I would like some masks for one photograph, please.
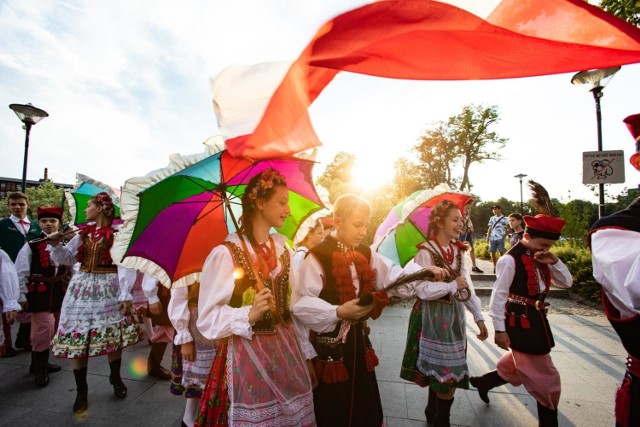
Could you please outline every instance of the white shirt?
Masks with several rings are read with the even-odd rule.
[[[495,331],[505,331],[505,318],[504,311],[507,301],[510,287],[515,275],[515,261],[512,256],[507,255],[499,258],[496,267],[496,281],[493,287],[490,303],[489,315],[493,321]],[[568,288],[572,286],[572,277],[566,265],[559,259],[556,264],[549,264],[549,268],[551,276],[552,284],[560,288]],[[544,292],[547,288],[541,277],[539,270],[536,268],[536,274],[538,278],[539,291]]]
[[[213,249],[205,261],[202,272],[199,292],[197,328],[206,339],[215,340],[235,335],[251,340],[253,335],[252,326],[249,322],[249,312],[252,306],[233,307],[229,305],[235,286],[234,272],[235,266],[230,250],[225,245],[219,245]],[[308,339],[308,330],[292,314],[292,323],[302,352],[307,359],[315,357],[315,352]],[[286,245],[286,237],[277,233],[271,235],[275,244],[277,260],[287,250],[291,257],[291,251]],[[228,236],[227,240],[241,247],[239,236],[235,233]],[[277,266],[271,273],[271,277],[275,278],[281,271],[282,267],[279,261]],[[295,270],[289,269],[290,287],[295,281]],[[251,257],[257,259],[252,247],[246,241]]]
[[[194,340],[189,330],[190,314],[188,303],[188,296],[190,287],[178,287],[171,289],[171,297],[168,306],[168,316],[176,332],[174,339],[174,344],[177,345],[185,344]]]
[[[24,235],[28,234],[29,231],[31,226],[31,222],[30,222],[29,218],[25,217],[26,218],[21,219],[17,217],[12,214],[10,217],[11,221],[13,222],[15,227]],[[21,221],[26,221],[29,223],[27,224],[25,223],[21,223]]]
[[[73,266],[76,262],[77,251],[83,241],[80,234],[74,236],[72,240],[66,245],[58,244],[57,246],[47,245],[47,250],[51,251],[51,258],[55,263],[69,266]],[[126,268],[117,265],[117,267],[120,291],[120,296],[118,297],[118,301],[131,301],[133,298],[131,294],[131,290],[135,281],[135,275],[128,273]]]
[[[415,295],[421,299],[429,301],[437,300],[450,294],[454,294],[457,290],[457,282],[454,280],[450,282],[425,282],[419,285],[415,289]],[[472,281],[469,273],[467,256],[464,253],[461,257],[461,262],[460,275],[466,278],[471,296],[469,300],[463,303],[467,309],[473,316],[476,323],[484,320],[481,308],[481,302],[479,298],[475,293]],[[431,254],[425,249],[420,249],[413,260],[422,267],[427,267],[436,265],[432,259]],[[457,265],[457,256],[459,249],[455,247],[454,252],[454,262],[452,266],[455,269]]]
[[[3,304],[3,312],[6,313],[10,311],[21,311],[22,309],[18,302],[20,294],[20,290],[18,282],[18,278],[15,266],[6,252],[0,249],[0,298]]]
[[[336,310],[338,306],[325,301],[319,297],[323,287],[323,279],[325,273],[323,268],[315,256],[309,255],[304,260],[298,272],[292,295],[292,306],[293,312],[305,326],[317,332],[321,333],[333,331],[341,320],[337,316]],[[376,288],[380,289],[399,278],[402,274],[416,272],[420,267],[412,263],[408,264],[404,269],[392,263],[392,261],[372,250],[371,257],[371,267],[376,275]],[[350,265],[352,280],[358,294],[360,285],[354,263]],[[412,292],[405,289],[396,288],[389,294],[399,296],[401,292]]]
[[[620,311],[621,317],[625,319],[640,314],[640,233],[628,230],[612,229],[602,229],[593,233],[591,237],[591,245],[593,269],[593,276],[602,286],[611,304]]]

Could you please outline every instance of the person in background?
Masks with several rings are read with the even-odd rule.
[[[16,269],[18,274],[21,291],[20,301],[25,303],[25,310],[31,314],[31,328],[32,358],[30,371],[35,374],[35,384],[39,387],[46,387],[49,382],[49,373],[60,371],[61,366],[49,363],[50,344],[54,334],[62,303],[69,281],[71,274],[70,268],[53,261],[47,248],[48,244],[46,239],[48,235],[59,231],[62,219],[62,208],[58,206],[50,206],[37,208],[38,222],[42,232],[38,239],[26,243],[20,251],[16,260]]]
[[[322,241],[324,237],[324,228],[321,220],[316,220],[303,239],[297,246],[292,261],[292,268],[296,269],[300,266],[310,249]]]
[[[473,207],[475,203],[475,199],[470,199],[465,205],[464,210],[462,214],[462,228],[459,236],[459,240],[463,242],[467,242],[469,245],[469,252],[470,258],[472,262],[471,272],[482,273],[484,272],[476,266],[476,259],[474,247],[474,242],[473,238],[474,228],[470,215]]]
[[[572,277],[564,263],[549,250],[559,238],[565,220],[547,215],[539,214],[534,216],[524,216],[525,228],[524,236],[497,264],[497,278],[492,290],[489,313],[493,321],[495,332],[495,343],[506,352],[497,363],[497,369],[480,377],[471,377],[470,382],[477,389],[482,400],[489,404],[488,390],[509,383],[515,386],[523,385],[536,400],[540,427],[558,426],[558,406],[561,391],[560,376],[550,356],[551,348],[555,345],[547,317],[545,299],[552,283],[562,289],[572,286]]]
[[[18,253],[27,241],[31,240],[40,235],[41,230],[37,222],[29,219],[27,215],[30,206],[28,196],[21,192],[15,192],[8,195],[7,200],[8,206],[11,213],[10,217],[6,218],[0,220],[0,249],[4,250],[10,257],[11,261],[15,263]],[[20,325],[15,343],[15,348],[31,351],[30,332],[31,326],[29,313],[23,312],[18,315]],[[3,324],[5,339],[5,353],[2,357],[12,357],[17,355],[17,352],[12,345],[11,332],[10,327],[14,320]]]
[[[0,310],[0,326],[4,325],[5,320],[12,321],[17,317],[18,313],[22,308],[18,302],[20,291],[18,281],[17,273],[14,265],[7,253],[0,249],[0,301],[2,304],[2,310]],[[2,329],[0,327],[0,355],[4,354],[5,346],[5,337]]]
[[[501,205],[493,205],[491,208],[494,215],[489,219],[487,234],[487,241],[489,245],[489,250],[494,268],[494,273],[495,271],[498,257],[496,253],[498,251],[501,257],[505,252],[505,244],[506,228],[508,224],[508,220],[502,213]]]
[[[514,247],[517,243],[517,242],[521,240],[524,234],[524,227],[523,229],[524,221],[522,215],[519,213],[512,213],[508,216],[509,226],[514,232],[509,235],[509,242],[510,248]]]

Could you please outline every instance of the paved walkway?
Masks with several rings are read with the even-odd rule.
[[[38,390],[33,383],[33,377],[28,374],[29,354],[24,352],[13,358],[0,358],[0,426],[64,426],[69,425],[100,426],[179,426],[184,403],[184,399],[168,394],[168,382],[156,382],[144,376],[139,367],[144,366],[150,347],[142,343],[124,351],[124,361],[127,368],[122,370],[130,395],[124,400],[115,399],[108,378],[108,365],[105,357],[91,360],[89,367],[89,411],[82,417],[74,415],[71,409],[76,394],[71,364],[65,360],[55,360],[63,366],[63,371],[51,375],[50,386]],[[563,387],[559,418],[561,426],[613,426],[613,397],[624,368],[624,351],[604,316],[584,316],[556,314],[550,316],[556,342],[552,356],[561,374]],[[371,322],[373,342],[381,362],[377,372],[388,427],[422,427],[426,426],[423,411],[426,400],[426,390],[400,379],[398,375],[404,349],[409,312],[408,307],[388,307],[380,319]],[[536,426],[536,403],[523,388],[504,386],[490,394],[491,405],[484,404],[473,390],[457,392],[453,409],[452,424],[462,426]],[[469,362],[471,371],[477,375],[493,369],[502,351],[492,343],[493,330],[488,341],[480,342],[475,338],[476,326],[470,323],[469,338]],[[169,357],[168,350],[163,364],[168,367]]]

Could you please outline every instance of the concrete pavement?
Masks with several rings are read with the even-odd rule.
[[[54,360],[63,366],[63,371],[51,375],[49,387],[37,389],[28,370],[30,355],[23,351],[15,358],[0,358],[0,426],[61,426],[74,425],[97,426],[179,426],[184,403],[183,398],[172,396],[168,391],[168,382],[159,382],[144,376],[144,366],[150,347],[143,342],[124,351],[123,377],[129,389],[129,396],[123,400],[116,399],[108,380],[109,370],[106,357],[91,360],[89,366],[89,411],[82,417],[73,414],[71,407],[75,398],[75,388],[71,364],[65,360]],[[604,315],[586,316],[553,313],[550,318],[556,342],[552,357],[561,374],[563,390],[559,410],[560,426],[599,427],[613,425],[613,395],[623,374],[625,353]],[[372,340],[381,362],[377,372],[387,424],[391,427],[422,427],[426,425],[423,412],[426,401],[426,390],[399,378],[410,308],[406,305],[386,308],[380,319],[371,322]],[[525,427],[537,425],[536,404],[523,387],[502,386],[490,394],[491,404],[487,405],[480,400],[475,390],[457,391],[451,419],[454,426],[500,426]],[[481,342],[475,338],[476,328],[469,316],[468,357],[472,374],[481,374],[493,369],[503,351],[492,343],[491,322],[487,322],[491,335],[487,341]],[[169,353],[167,349],[163,366],[169,366]]]

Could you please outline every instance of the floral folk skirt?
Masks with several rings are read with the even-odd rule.
[[[73,277],[70,282],[62,305],[58,329],[52,341],[52,353],[55,357],[72,359],[77,358],[99,356],[115,352],[142,340],[142,331],[131,315],[123,315],[119,308],[118,296],[120,292],[117,273],[100,274],[83,272],[78,272]]]
[[[428,301],[417,299],[411,312],[410,316],[406,346],[401,371],[401,378],[414,382],[422,387],[429,386],[435,391],[445,393],[449,392],[452,387],[468,389],[469,385],[469,373],[466,358],[466,335],[464,305],[452,298],[452,303],[448,304],[438,301]]]

